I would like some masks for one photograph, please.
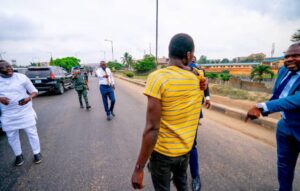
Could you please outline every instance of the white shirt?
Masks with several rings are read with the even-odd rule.
[[[36,119],[36,114],[32,106],[32,100],[26,104],[22,106],[19,105],[19,100],[26,98],[29,96],[27,93],[39,92],[33,85],[29,78],[23,74],[18,73],[14,73],[12,77],[6,78],[0,77],[0,97],[7,97],[9,100],[9,104],[7,105],[0,103],[1,111],[2,111],[1,120],[4,132],[5,131],[20,129],[23,129],[32,126],[36,124],[35,117]]]
[[[106,66],[105,72],[101,67],[96,70],[96,74],[99,79],[99,84],[101,85],[113,85],[115,84],[111,70],[107,67]],[[107,72],[108,78],[105,78],[102,76],[106,75]],[[109,84],[108,83],[109,81]]]

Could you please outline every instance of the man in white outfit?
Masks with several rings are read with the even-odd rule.
[[[28,138],[34,155],[34,162],[39,164],[42,160],[42,156],[40,153],[40,144],[36,126],[36,114],[32,106],[32,98],[38,96],[38,91],[33,85],[29,78],[23,74],[18,73],[14,73],[12,66],[8,62],[4,60],[0,60],[0,104],[2,113],[1,117],[2,127],[8,137],[8,141],[16,157],[15,166],[21,166],[24,162],[19,135],[19,130],[23,128],[26,133]]]
[[[115,86],[114,79],[112,73],[108,67],[107,66],[105,61],[101,61],[100,64],[100,68],[97,69],[96,74],[99,79],[99,83],[100,87],[99,87],[102,98],[103,103],[105,111],[107,116],[107,120],[111,120],[113,115],[114,118],[115,116],[114,110],[115,100],[115,93],[114,95]],[[109,98],[111,102],[109,107],[108,99],[106,98]]]

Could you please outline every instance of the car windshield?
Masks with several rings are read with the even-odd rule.
[[[29,78],[44,77],[49,77],[50,75],[50,69],[48,68],[30,68],[26,73],[26,74]]]

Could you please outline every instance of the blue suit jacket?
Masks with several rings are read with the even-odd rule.
[[[281,112],[283,111],[285,115],[285,120],[281,121],[281,124],[284,122],[285,126],[287,126],[291,128],[297,128],[297,133],[300,138],[300,77],[298,77],[298,78],[293,85],[290,90],[287,97],[282,98],[275,100],[265,102],[267,106],[269,111],[268,113]],[[279,70],[278,75],[273,90],[273,94],[276,89],[277,89],[281,82],[288,72],[289,71],[285,68],[287,67],[283,67]],[[283,128],[285,127],[280,127],[282,125],[280,125],[279,124],[279,128]]]

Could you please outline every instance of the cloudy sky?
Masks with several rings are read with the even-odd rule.
[[[44,0],[0,0],[0,52],[3,58],[9,61],[13,59],[17,60],[17,64],[26,65],[33,61],[48,61],[52,53],[54,58],[69,56],[77,56],[85,63],[97,63],[103,59],[110,60],[112,56],[110,43],[103,39],[113,40],[114,58],[120,60],[126,50],[136,59],[140,59],[145,53],[155,53],[155,18],[156,0]],[[210,59],[223,58],[230,58],[262,52],[269,56],[273,41],[276,47],[275,56],[281,56],[283,51],[291,44],[290,37],[300,26],[300,0],[294,0],[198,0],[159,0],[159,34],[158,53],[159,57],[168,55],[167,49],[170,38],[175,34],[182,32],[190,34],[194,39],[196,47],[196,56],[205,55]]]

